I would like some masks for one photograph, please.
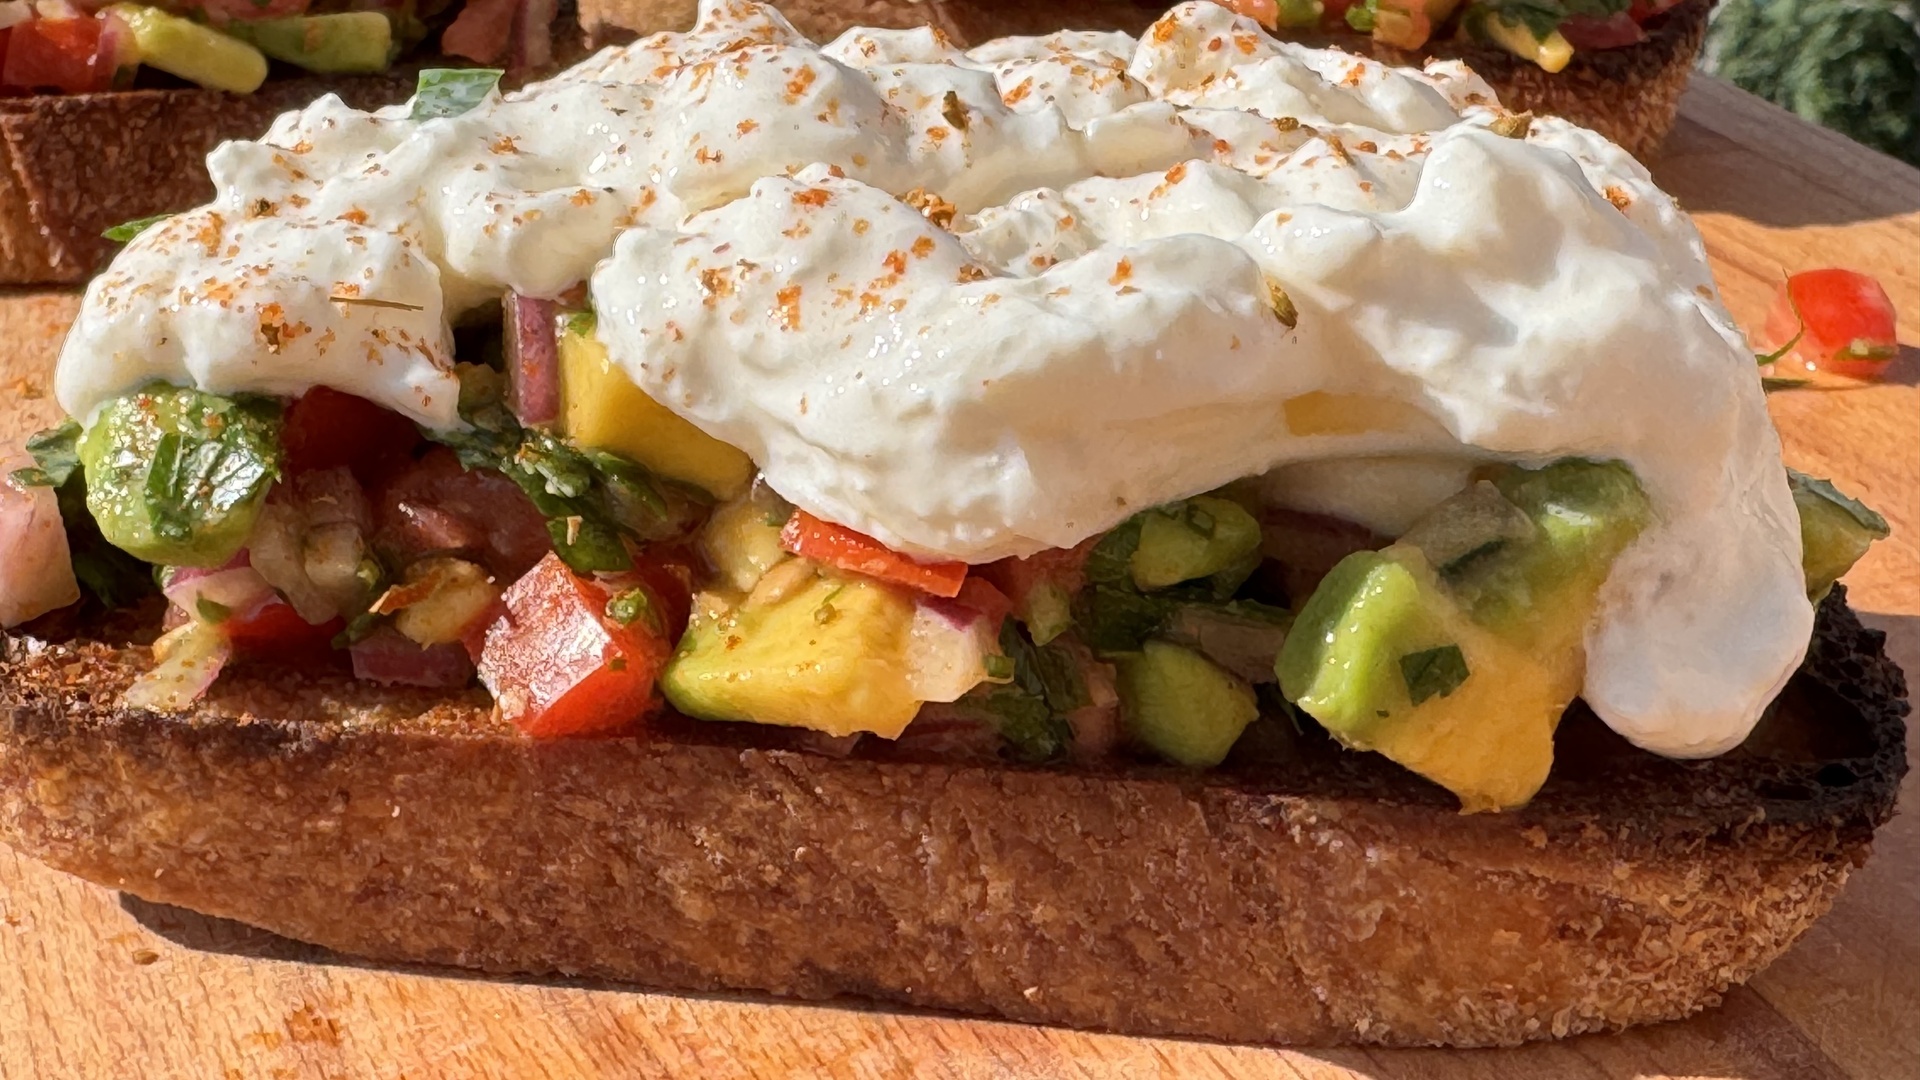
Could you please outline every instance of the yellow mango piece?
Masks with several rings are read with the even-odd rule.
[[[755,472],[755,464],[744,452],[708,435],[646,394],[609,358],[605,346],[587,334],[567,330],[558,339],[564,433],[578,445],[603,450],[627,457],[663,477],[696,485],[720,499],[731,499],[745,491]]]
[[[895,739],[919,711],[905,668],[915,606],[901,592],[869,580],[823,576],[761,605],[750,602],[725,610],[697,603],[695,616],[659,681],[662,692],[677,710],[693,718],[809,728],[835,737],[864,732]]]

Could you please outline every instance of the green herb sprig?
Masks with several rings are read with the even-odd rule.
[[[120,243],[126,243],[147,229],[176,215],[169,213],[164,213],[117,224],[103,231],[101,235],[108,240]]]
[[[410,120],[421,121],[459,116],[475,108],[493,92],[504,73],[501,69],[427,69],[420,71],[410,113]]]
[[[625,541],[659,539],[678,528],[680,505],[705,501],[704,494],[665,485],[643,467],[623,457],[600,450],[578,448],[542,430],[522,426],[504,402],[505,382],[500,372],[483,365],[462,364],[459,368],[461,383],[460,413],[470,426],[464,430],[426,432],[428,437],[452,448],[466,467],[496,469],[518,484],[547,521],[548,533],[560,558],[577,573],[618,572],[632,568],[632,558]]]

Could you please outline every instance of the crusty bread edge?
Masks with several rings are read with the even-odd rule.
[[[1508,108],[1562,117],[1603,134],[1645,162],[1651,159],[1676,122],[1680,99],[1702,44],[1713,0],[1686,0],[1649,24],[1649,40],[1627,48],[1579,51],[1565,70],[1552,74],[1499,48],[1466,40],[1438,40],[1414,53],[1383,46],[1360,34],[1305,35],[1309,44],[1330,45],[1396,64],[1417,66],[1429,58],[1462,59],[1492,85]],[[1012,0],[785,0],[777,5],[799,31],[825,42],[851,26],[907,27],[934,25],[962,46],[1011,34],[1043,34],[1063,29],[1123,30],[1138,35],[1172,3],[1152,0],[1060,0],[1047,4],[1022,4]],[[695,0],[581,0],[581,24],[595,41],[617,41],[643,30],[691,26]]]
[[[1819,646],[1804,675],[1866,718],[1872,744],[1844,762],[1771,774],[1780,786],[1838,784],[1809,804],[1727,797],[1704,763],[1690,810],[1637,815],[1618,804],[1672,784],[1671,777],[1577,803],[1546,794],[1517,815],[1463,817],[1419,791],[1295,791],[1161,768],[1096,774],[942,763],[844,760],[755,746],[723,728],[707,742],[639,738],[535,744],[500,733],[475,701],[364,710],[334,722],[155,716],[103,707],[128,674],[92,654],[17,645],[0,671],[0,838],[60,869],[155,900],[233,918],[358,956],[510,972],[580,974],[679,990],[758,990],[807,999],[841,996],[1121,1032],[1299,1044],[1496,1045],[1686,1016],[1763,967],[1825,911],[1890,811],[1904,763],[1904,684],[1876,637],[1836,600],[1823,609]],[[317,683],[263,690],[262,709],[325,695]]]
[[[204,159],[221,141],[259,137],[278,116],[333,92],[355,108],[371,109],[408,99],[414,90],[419,69],[448,61],[417,57],[380,75],[274,77],[253,94],[237,95],[202,89],[152,89],[0,99],[0,285],[78,285],[107,264],[119,246],[99,235],[114,224],[201,205],[214,193]],[[570,63],[584,55],[583,35],[570,15],[555,23],[556,64]]]

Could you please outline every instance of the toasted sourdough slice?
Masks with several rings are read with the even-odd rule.
[[[492,720],[479,693],[454,698],[274,672],[226,680],[193,716],[157,716],[112,705],[140,662],[137,650],[13,641],[0,668],[0,837],[53,866],[146,898],[233,918],[355,955],[510,972],[595,976],[687,990],[761,990],[808,999],[841,996],[1131,1033],[1293,1043],[1496,1044],[1686,1016],[1765,965],[1824,912],[1890,812],[1905,760],[1902,677],[1838,596],[1824,606],[1813,655],[1752,741],[1719,760],[1680,764],[1630,749],[1581,709],[1563,724],[1556,772],[1538,798],[1516,814],[1460,816],[1452,798],[1374,755],[1346,753],[1266,719],[1264,761],[1203,774],[1146,766],[1030,768],[903,759],[878,750],[841,759],[796,751],[776,729],[670,720],[648,736],[533,744]]]
[[[412,69],[383,76],[276,79],[249,96],[196,89],[124,91],[92,94],[0,99],[0,285],[74,283],[84,281],[110,259],[118,245],[100,235],[117,223],[192,207],[208,200],[214,191],[205,166],[206,155],[223,140],[260,136],[279,113],[298,108],[330,91],[357,107],[370,108],[406,99],[412,92],[417,73]]]
[[[304,107],[326,93],[336,93],[351,106],[368,110],[409,99],[417,84],[418,72],[436,62],[416,59],[380,75],[274,77],[251,95],[237,95],[201,89],[138,90],[0,99],[0,285],[81,284],[106,265],[120,245],[100,235],[115,224],[201,205],[214,194],[204,159],[221,141],[260,137],[279,114]],[[580,29],[568,15],[555,24],[555,63],[568,65],[586,55]]]
[[[1338,47],[1395,64],[1417,66],[1430,58],[1463,59],[1494,88],[1509,109],[1561,116],[1604,135],[1643,160],[1649,160],[1675,124],[1682,92],[1702,44],[1713,0],[1686,0],[1647,25],[1648,41],[1627,48],[1579,51],[1565,70],[1553,74],[1500,48],[1465,40],[1437,40],[1418,53],[1385,47],[1360,34],[1291,35],[1309,44]],[[1007,35],[1040,35],[1062,30],[1121,30],[1138,35],[1173,4],[1173,0],[1083,0],[1035,4],[1009,0],[785,0],[778,5],[799,30],[818,41],[828,41],[853,25],[905,28],[931,24],[964,46]],[[647,28],[685,28],[693,23],[696,0],[579,0],[580,20],[591,41],[621,41]]]

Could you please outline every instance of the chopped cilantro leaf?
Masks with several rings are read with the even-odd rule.
[[[166,213],[120,223],[103,231],[102,236],[108,240],[120,243],[126,243],[150,227],[175,215]]]
[[[1449,644],[1401,656],[1400,667],[1411,702],[1416,706],[1435,696],[1445,697],[1452,693],[1469,677],[1470,673],[1463,654],[1457,645]]]

